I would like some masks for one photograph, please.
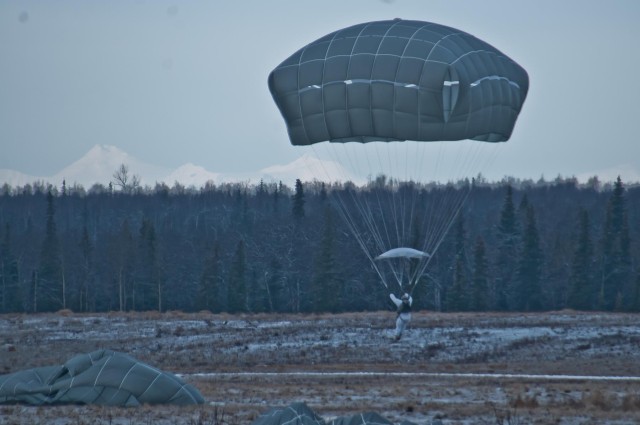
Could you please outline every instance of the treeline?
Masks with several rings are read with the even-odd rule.
[[[201,189],[159,185],[153,188],[96,185],[86,192],[82,187],[53,187],[44,183],[13,188],[6,185],[0,189],[0,312],[44,312],[68,309],[77,312],[168,310],[227,312],[332,312],[389,309],[388,293],[332,203],[332,191],[365,189],[296,181],[294,188],[281,184],[210,184]],[[473,190],[414,292],[415,308],[450,311],[533,311],[562,309],[640,311],[640,187],[626,187],[621,180],[602,187],[595,179],[582,186],[573,179],[557,179],[553,182],[505,180],[494,184],[478,181],[449,185],[411,186],[426,198],[441,191]]]

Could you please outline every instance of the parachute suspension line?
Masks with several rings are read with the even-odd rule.
[[[329,182],[342,181],[342,185],[333,185],[332,197],[344,222],[376,272],[385,288],[389,289],[391,281],[395,281],[398,287],[413,291],[425,274],[432,259],[444,241],[470,194],[473,184],[458,178],[470,176],[469,172],[480,163],[479,157],[491,162],[498,156],[494,155],[488,159],[480,154],[490,143],[466,142],[429,143],[419,142],[375,142],[366,144],[367,149],[358,143],[326,143],[322,145],[310,145],[314,152],[319,149],[329,155],[335,164],[347,164],[354,175],[349,176],[340,172],[328,171],[323,161],[321,166]],[[376,260],[377,255],[391,248],[403,246],[412,247],[428,253],[429,257],[412,260]],[[352,180],[356,176],[368,176],[368,184],[363,180]],[[443,183],[442,171],[449,176],[448,183]],[[400,146],[406,152],[400,153],[392,148]],[[430,176],[431,181],[423,181],[425,172]],[[352,181],[356,188],[349,187],[347,181]],[[456,151],[455,147],[463,147],[467,150]],[[376,168],[381,174],[371,174]],[[495,154],[499,151],[495,149],[490,152]]]
[[[418,173],[419,169],[415,171],[416,176],[416,184],[414,185],[413,190],[411,214],[409,228],[412,229],[414,228],[414,222],[416,210],[420,192],[422,189],[417,183],[419,183]],[[418,158],[416,164],[422,164],[423,162],[425,149],[419,149],[420,144],[414,144],[414,158]]]
[[[380,194],[381,190],[386,191],[387,189],[383,187],[381,188],[374,184],[373,189],[375,193],[375,198],[377,205],[378,210],[382,219],[380,221],[384,230],[386,239],[386,245],[382,239],[382,235],[380,235],[380,243],[378,247],[379,252],[382,252],[386,251],[388,246],[392,246],[391,237],[389,233],[389,227],[387,224],[387,220],[384,219],[385,215],[384,209],[385,205],[381,200]],[[401,282],[403,277],[401,273],[397,273],[397,270],[392,268],[392,273],[395,280],[401,287]],[[370,216],[373,220],[374,218],[371,211],[370,212]],[[396,221],[394,218],[394,224]]]
[[[444,219],[444,213],[445,211],[442,206],[444,199],[440,198],[436,198],[439,192],[438,187],[434,180],[432,189],[427,193],[432,196],[426,196],[425,202],[427,202],[426,209],[423,218],[422,228],[425,236],[421,249],[432,255],[434,254],[432,244],[432,240],[439,226],[436,225],[438,219]],[[443,151],[444,147],[440,146],[434,157],[435,161],[433,167],[435,175],[436,177],[440,171],[440,167],[442,162]]]
[[[396,242],[389,241],[389,247],[411,246],[419,249],[418,240],[411,240],[419,235],[415,231],[415,223],[417,204],[422,186],[419,177],[422,163],[420,158],[424,158],[425,143],[408,143],[403,153],[394,150],[395,156],[388,148],[386,157],[389,169],[405,170],[400,181],[390,176],[387,193],[389,197],[389,203],[392,207],[390,213],[396,228]],[[390,264],[390,269],[401,289],[404,281],[411,287],[411,282],[415,280],[410,261],[405,260],[397,264]]]
[[[392,171],[394,168],[394,162],[391,158],[391,149],[386,149],[386,163],[387,167],[385,168],[380,159],[379,159],[381,168],[388,171],[386,173],[389,180],[390,190],[388,191],[392,207],[390,212],[393,218],[393,222],[395,230],[396,241],[401,241],[401,229],[400,231],[401,223],[398,214],[397,201],[397,192],[398,188],[394,187],[400,183],[394,180]],[[389,239],[389,246],[393,244]],[[380,158],[379,154],[378,158]]]
[[[380,196],[381,193],[387,192],[386,187],[380,187],[378,177],[383,178],[379,176],[372,177],[369,171],[375,169],[368,155],[364,155],[368,168],[369,179],[374,178],[369,184],[369,190],[363,190],[360,192],[362,199],[358,199],[356,195],[352,195],[354,202],[365,225],[375,242],[375,248],[378,253],[386,251],[388,246],[392,244],[388,224],[396,225],[397,221],[394,216],[393,223],[388,223],[384,218],[389,214],[384,212],[386,208]],[[379,166],[379,169],[386,170],[380,158],[379,145],[373,144],[373,149],[376,155]],[[400,287],[403,279],[403,275],[396,270],[392,270],[394,278]],[[374,205],[377,208],[379,215],[382,219],[377,219],[374,215]],[[358,226],[354,226],[354,231],[359,232]],[[366,200],[369,196],[373,199],[370,201]],[[346,214],[350,214],[347,209]],[[375,267],[379,267],[376,262]],[[365,246],[367,250],[370,248]]]
[[[380,190],[374,187],[375,193],[375,197],[380,213],[381,220],[376,220],[372,206],[367,200],[368,193],[365,192],[361,193],[363,199],[358,200],[356,195],[357,208],[365,224],[376,243],[376,248],[378,253],[384,252],[390,244],[390,239],[385,218],[384,206],[380,199]],[[401,287],[401,283],[403,279],[402,270],[392,269],[392,274],[396,282]],[[377,222],[382,223],[382,226],[385,232],[386,238],[386,244]],[[377,268],[377,263],[375,265]]]
[[[336,189],[332,191],[337,204],[339,213],[376,272],[380,278],[383,285],[388,289],[388,286],[385,275],[380,269],[361,231],[357,225],[357,220],[349,213],[350,209],[347,204],[347,200],[340,194],[341,191],[348,192],[352,203],[359,213],[369,233],[373,238],[374,244],[380,252],[384,252],[384,243],[372,212],[370,208],[365,208],[366,201],[358,199],[358,193],[351,191],[345,186],[342,190]],[[335,163],[341,163],[337,159],[335,152],[337,147],[333,145],[344,145],[329,143],[332,148],[329,153]],[[351,156],[347,154],[346,157],[350,163],[351,169],[359,171],[359,168]],[[321,163],[328,180],[332,180],[336,177],[330,175],[327,171],[323,163]],[[348,180],[348,176],[342,176],[341,180],[345,182]],[[316,152],[314,145],[311,145],[312,149]],[[348,153],[348,149],[344,150]]]
[[[450,229],[454,223],[470,194],[473,187],[470,185],[462,198],[458,200],[453,214],[439,236],[436,238],[435,243],[431,251],[431,255],[422,261],[416,269],[416,272],[412,275],[411,280],[412,284],[411,291],[417,286],[418,280],[425,272],[433,256],[438,250],[440,246],[446,237]]]
[[[406,205],[403,196],[405,190],[401,190],[402,182],[396,179],[392,170],[403,169],[407,170],[406,164],[402,166],[402,157],[392,148],[390,143],[374,144],[374,151],[377,162],[377,169],[382,171],[382,175],[378,177],[372,187],[375,193],[375,203],[364,200],[363,210],[372,209],[375,204],[379,212],[379,221],[384,231],[384,243],[381,233],[378,238],[382,242],[378,247],[379,252],[387,251],[391,247],[405,246],[406,242],[406,236],[409,228],[406,222],[404,208],[400,207]],[[406,270],[402,267],[394,267],[391,263],[389,269],[400,290],[402,289]],[[366,155],[369,170],[375,169]],[[368,216],[375,220],[372,211]],[[398,146],[398,142],[393,142],[393,146]],[[392,237],[391,229],[396,237]],[[384,197],[387,202],[382,202]]]
[[[374,183],[372,186],[372,188],[375,192],[378,208],[382,217],[384,217],[384,205],[381,201],[380,196],[380,189],[386,189],[378,187],[378,178],[390,178],[390,176],[384,175],[382,176],[372,176]],[[388,244],[391,240],[389,229],[385,219],[381,220],[384,230],[384,234],[386,238]],[[375,149],[376,156],[379,165],[383,164],[380,158],[379,148],[376,144]],[[369,157],[365,155],[369,168],[369,170],[373,170]],[[380,247],[382,253],[384,250],[384,245]],[[380,170],[385,170],[383,167],[379,167]]]
[[[427,233],[427,230],[419,228],[414,228],[419,224],[417,208],[419,208],[418,204],[421,194],[425,189],[421,183],[420,174],[420,168],[424,161],[426,149],[426,145],[423,143],[415,143],[413,146],[413,159],[418,158],[414,163],[415,169],[411,178],[412,182],[411,189],[412,196],[411,199],[411,213],[409,219],[409,230],[413,233],[408,235],[408,238],[412,239],[417,236],[419,232]],[[416,275],[418,267],[416,267],[414,273],[409,276],[409,287],[411,288],[416,280]],[[412,246],[420,241],[418,240],[409,240],[407,245]],[[415,248],[420,248],[424,252],[429,252],[423,247],[415,246]],[[421,259],[419,263],[426,261],[425,259]],[[408,156],[406,161],[409,161]],[[413,182],[414,177],[416,182]],[[412,270],[409,267],[409,272]]]
[[[368,207],[366,199],[358,199],[358,194],[351,192],[351,199],[357,210],[366,228],[373,239],[375,247],[379,253],[386,250],[385,245],[370,207]],[[351,216],[344,200],[341,201],[343,213],[348,221],[351,232],[358,241],[365,254],[380,277],[384,285],[388,288],[385,275],[380,269],[371,250],[359,228],[356,224],[358,221]],[[401,286],[402,276],[395,273],[392,274],[399,286]]]
[[[369,232],[373,237],[376,245],[376,249],[380,252],[384,251],[385,244],[384,242],[383,233],[378,224],[381,221],[375,219],[374,212],[367,200],[368,193],[361,189],[359,193],[356,192],[352,193],[352,199]],[[382,219],[381,223],[384,233],[388,235],[388,230],[386,226],[386,222]],[[375,191],[378,198],[379,207],[382,211],[382,206],[379,200],[379,195],[378,191]],[[371,169],[371,165],[367,156],[365,156],[370,171]]]
[[[402,211],[401,212],[403,219],[403,225],[402,234],[403,240],[408,240],[410,236],[411,230],[411,222],[410,218],[411,214],[407,218],[407,206],[409,194],[408,192],[413,190],[413,180],[411,176],[411,172],[409,164],[409,149],[404,149],[404,164],[405,174],[404,181],[406,186],[403,191],[401,188]]]
[[[410,280],[413,284],[411,290],[413,290],[417,284],[420,277],[424,275],[433,256],[437,251],[446,237],[471,193],[475,184],[475,177],[470,181],[466,190],[457,190],[454,188],[449,189],[445,188],[445,196],[440,200],[438,205],[434,208],[430,208],[431,212],[444,210],[444,208],[448,208],[451,214],[441,214],[439,224],[432,221],[432,214],[429,214],[427,229],[434,230],[425,239],[422,250],[432,255],[421,260]],[[480,152],[482,148],[489,147],[484,143],[471,145],[477,149],[472,149],[468,155],[457,155],[458,158],[462,157],[462,165],[460,166],[461,176],[466,175],[475,167],[479,167],[479,169],[487,169],[494,162],[497,157],[498,150],[493,143],[491,147],[490,155],[486,155],[484,161],[478,160],[482,156]],[[479,164],[484,162],[484,166]],[[426,217],[423,222],[427,221]]]
[[[429,202],[429,192],[437,193],[437,186],[428,192],[425,192],[425,199],[423,199],[424,209],[422,215],[421,226],[417,229],[424,235],[424,239],[419,249],[430,254],[430,256],[419,261],[409,279],[409,287],[412,293],[416,286],[423,270],[425,269],[424,265],[429,263],[430,259],[435,254],[431,241],[438,229],[434,225],[439,215],[442,220],[443,218],[442,214],[437,214],[444,211],[436,202]],[[435,157],[435,163],[433,167],[434,177],[438,175],[442,161],[442,149],[438,149]],[[414,198],[417,204],[418,196],[418,191],[422,188],[414,188],[415,193]],[[425,149],[423,148],[421,157],[423,157]],[[432,184],[436,185],[435,178]],[[412,207],[416,209],[416,203]]]
[[[377,203],[377,207],[380,212],[381,216],[384,216],[384,205],[382,201],[380,196],[381,192],[380,189],[382,189],[375,184],[372,188],[375,194],[375,198]],[[391,239],[389,232],[389,228],[385,220],[381,220],[384,231],[384,235],[388,244]]]
[[[347,225],[347,226],[370,262],[372,266],[378,275],[384,287],[388,289],[388,285],[386,281],[385,276],[381,271],[378,266],[371,254],[362,236],[358,231],[352,219],[348,213],[348,209],[339,195],[335,197],[338,198],[338,202],[339,206],[338,210],[343,219]]]
[[[406,214],[406,190],[405,186],[409,170],[407,159],[406,148],[404,157],[396,149],[392,149],[390,144],[385,144],[386,156],[381,156],[377,148],[376,152],[379,164],[379,169],[385,170],[385,175],[387,178],[386,185],[383,189],[387,196],[387,213],[382,209],[382,221],[386,223],[390,215],[395,233],[395,237],[394,241],[387,233],[387,245],[380,251],[385,251],[391,247],[395,247],[406,246],[408,241],[407,235],[412,227],[407,223]],[[405,275],[410,276],[409,270],[401,264],[395,268],[394,260],[390,260],[388,267],[396,282],[401,291],[403,288],[403,283],[406,279]],[[392,170],[405,170],[403,180],[396,179]],[[395,147],[400,142],[393,142]],[[386,158],[386,164],[383,162]]]
[[[398,214],[401,227],[397,241],[397,246],[403,246],[410,245],[410,239],[412,226],[411,220],[412,206],[410,203],[410,193],[414,188],[414,183],[413,179],[415,172],[409,161],[409,155],[412,144],[409,144],[406,149],[397,152],[395,160],[396,167],[404,171],[404,175],[401,181],[396,182],[396,190],[395,192],[398,206],[394,206]]]
[[[432,208],[433,218],[431,228],[435,230],[430,236],[428,241],[430,252],[433,251],[434,247],[440,245],[439,240],[443,238],[455,217],[459,212],[468,194],[461,188],[456,188],[456,181],[451,182],[443,187],[441,191],[434,192],[438,195],[434,208]],[[460,165],[460,170],[466,171],[470,169],[469,157],[474,155],[463,156]],[[443,160],[442,152],[438,157],[438,162]],[[456,158],[460,158],[461,156],[457,154]]]

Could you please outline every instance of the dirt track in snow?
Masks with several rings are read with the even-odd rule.
[[[125,352],[156,367],[179,374],[200,389],[208,404],[196,407],[148,406],[138,409],[113,409],[95,406],[58,406],[54,407],[0,406],[0,423],[120,424],[247,424],[270,407],[303,400],[324,418],[373,410],[395,422],[406,420],[425,424],[437,417],[445,424],[640,424],[640,316],[626,314],[580,313],[565,311],[539,314],[457,314],[415,313],[410,330],[400,343],[391,343],[390,332],[395,316],[390,312],[325,315],[225,315],[169,313],[81,315],[77,314],[25,315],[0,315],[0,374],[38,366],[59,364],[76,354],[104,348]]]

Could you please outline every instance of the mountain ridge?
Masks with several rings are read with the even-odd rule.
[[[331,180],[333,176],[350,176],[339,164],[332,161],[323,161],[307,153],[287,164],[270,166],[254,173],[227,174],[210,171],[199,165],[187,163],[173,169],[144,162],[113,145],[95,145],[87,153],[58,172],[50,176],[35,176],[8,169],[0,169],[0,185],[7,184],[14,187],[41,182],[59,185],[64,181],[66,186],[82,185],[86,190],[97,184],[107,185],[114,180],[113,175],[121,165],[127,166],[130,175],[139,177],[141,186],[152,186],[159,182],[171,186],[177,183],[184,186],[197,188],[205,186],[209,181],[218,184],[225,182],[277,182],[281,181],[291,184],[298,178],[303,181],[322,180]]]
[[[306,182],[315,180],[327,182],[334,181],[351,181],[362,185],[366,180],[350,173],[338,162],[320,159],[308,153],[304,154],[288,163],[269,166],[255,172],[228,174],[208,170],[198,164],[186,163],[174,169],[144,162],[113,145],[94,145],[87,153],[58,172],[50,176],[36,176],[9,169],[0,169],[0,186],[6,184],[15,187],[42,182],[62,186],[63,180],[68,188],[78,184],[88,190],[97,183],[105,186],[114,181],[113,175],[122,164],[126,165],[131,176],[136,175],[139,179],[142,186],[153,186],[158,183],[172,186],[177,183],[184,186],[200,188],[209,183],[217,184],[234,182],[257,183],[262,180],[268,183],[281,181],[292,186],[296,179]],[[596,175],[601,183],[613,182],[619,176],[627,183],[640,183],[640,172],[633,166],[626,163],[599,170],[595,173],[581,173],[575,177],[581,182],[586,182]]]

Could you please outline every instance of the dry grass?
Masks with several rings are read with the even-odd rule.
[[[452,314],[416,313],[407,337],[397,344],[391,344],[387,334],[395,319],[392,312],[306,315],[277,314],[239,315],[179,312],[76,314],[67,310],[52,315],[0,315],[0,374],[35,367],[62,363],[75,354],[105,348],[126,352],[161,369],[180,373],[200,390],[208,403],[200,407],[147,406],[137,409],[119,409],[96,406],[70,406],[36,407],[13,405],[0,406],[0,424],[182,424],[225,425],[248,424],[270,407],[302,400],[324,417],[374,410],[397,423],[407,419],[422,424],[439,417],[445,425],[493,424],[627,425],[640,423],[640,390],[639,382],[487,378],[465,376],[405,375],[401,378],[383,375],[340,376],[337,372],[505,373],[640,376],[639,330],[635,332],[637,316],[624,314],[590,314],[568,311],[540,314]],[[302,371],[336,372],[332,375],[302,376],[288,373]],[[200,372],[219,373],[211,376],[193,375]],[[255,372],[250,376],[235,372]]]

